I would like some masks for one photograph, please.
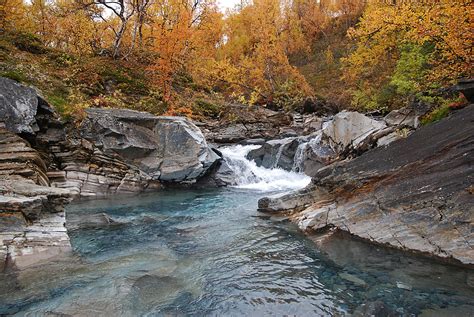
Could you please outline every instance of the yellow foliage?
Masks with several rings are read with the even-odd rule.
[[[28,30],[29,24],[26,18],[27,8],[23,1],[24,0],[0,0],[0,29],[13,29],[19,31],[23,31]]]
[[[398,49],[402,44],[413,43],[420,45],[430,43],[434,45],[435,51],[430,62],[432,67],[429,76],[431,80],[447,81],[464,76],[472,76],[472,68],[473,26],[473,19],[474,13],[471,1],[459,0],[441,0],[439,1],[402,1],[397,5],[388,4],[384,1],[371,1],[357,27],[349,30],[348,34],[357,41],[357,50],[347,58],[348,68],[348,78],[352,80],[356,78],[363,79],[371,78],[376,75],[381,76],[386,75],[381,69],[393,67],[399,53]]]

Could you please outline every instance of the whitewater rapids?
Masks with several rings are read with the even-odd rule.
[[[278,168],[269,169],[257,166],[255,162],[251,161],[246,158],[247,154],[252,150],[261,147],[258,145],[237,145],[219,148],[223,155],[224,159],[236,176],[236,184],[234,187],[246,189],[251,189],[261,191],[270,191],[293,190],[304,188],[310,183],[311,178],[304,174],[292,171],[288,171]]]

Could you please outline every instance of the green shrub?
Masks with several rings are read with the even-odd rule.
[[[142,79],[138,78],[138,74],[133,74],[133,76],[121,70],[109,68],[106,67],[101,73],[104,81],[110,81],[116,84],[117,88],[126,94],[139,95],[146,95],[149,91],[148,87]]]
[[[71,66],[76,60],[77,59],[73,56],[63,52],[56,54],[53,57],[56,63],[60,66]]]
[[[47,102],[52,105],[59,114],[63,116],[68,112],[67,105],[67,101],[64,97],[57,95],[47,95],[46,98]]]
[[[208,117],[215,118],[219,118],[222,112],[223,108],[223,106],[219,104],[215,104],[206,100],[198,99],[192,107],[193,113]]]
[[[436,122],[448,116],[450,112],[450,107],[446,104],[436,108],[422,118],[421,123],[424,125]]]
[[[278,109],[284,109],[288,111],[295,109],[303,103],[306,97],[298,88],[297,83],[289,80],[278,86],[273,94],[272,99],[274,106]]]
[[[393,75],[392,75],[390,84],[395,87],[397,93],[403,96],[412,95],[418,92],[422,89],[424,79],[429,67],[428,62],[430,55],[433,51],[433,47],[429,42],[424,45],[408,44],[401,47],[401,52],[399,60],[397,62]]]
[[[27,77],[20,71],[16,70],[12,70],[10,71],[0,72],[0,76],[3,77],[9,78],[13,80],[17,81],[21,83],[24,83],[28,81]]]

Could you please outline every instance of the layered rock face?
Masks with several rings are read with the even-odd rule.
[[[406,138],[392,143],[386,147],[376,148],[348,162],[339,162],[318,171],[309,187],[299,192],[279,197],[262,199],[259,203],[259,209],[263,211],[293,211],[293,219],[303,230],[314,231],[335,228],[374,242],[402,249],[420,252],[474,266],[474,104],[454,113],[448,118],[418,130]]]
[[[3,128],[0,128],[0,268],[11,260],[20,265],[24,265],[36,258],[51,256],[70,248],[69,238],[66,232],[64,206],[73,198],[68,190],[49,187],[49,181],[46,175],[46,167],[39,153],[31,147],[28,142]],[[21,258],[21,263],[16,259]]]

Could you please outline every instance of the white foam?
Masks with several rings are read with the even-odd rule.
[[[227,163],[236,175],[236,183],[235,187],[240,188],[257,190],[262,191],[293,190],[303,188],[307,186],[310,182],[311,178],[305,174],[287,171],[279,168],[275,168],[269,169],[257,166],[254,161],[250,161],[245,157],[251,150],[259,148],[259,145],[237,145],[233,146],[225,147],[219,149],[222,153]]]

